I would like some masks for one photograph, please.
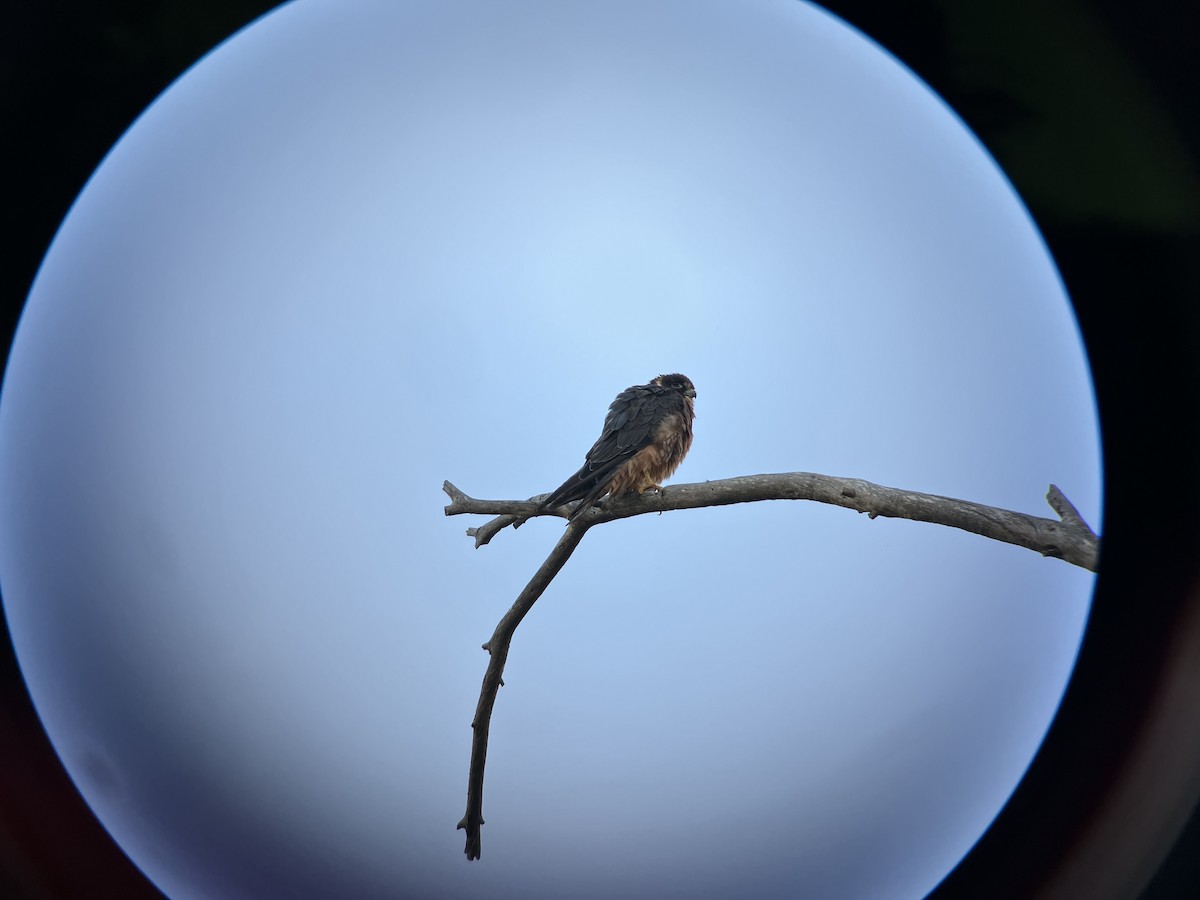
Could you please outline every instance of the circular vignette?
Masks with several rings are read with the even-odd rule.
[[[1185,451],[1196,446],[1188,423],[1173,416],[1161,386],[1166,383],[1187,385],[1189,391],[1195,388],[1194,373],[1162,372],[1163,358],[1176,362],[1189,359],[1185,344],[1189,322],[1179,307],[1156,308],[1156,312],[1180,327],[1155,330],[1153,341],[1155,347],[1173,347],[1184,352],[1166,353],[1161,358],[1139,348],[1150,346],[1150,322],[1145,330],[1135,332],[1134,337],[1144,341],[1129,341],[1128,322],[1119,313],[1131,293],[1166,298],[1194,295],[1194,282],[1181,262],[1186,246],[1179,237],[1143,233],[1133,243],[1141,262],[1128,255],[1129,242],[1115,239],[1103,229],[1090,231],[1056,223],[1051,216],[1044,215],[1035,199],[1029,202],[1060,262],[1079,311],[1097,370],[1106,441],[1110,461],[1119,460],[1118,471],[1136,471],[1137,464],[1150,461],[1151,448],[1156,456],[1165,447],[1164,464],[1185,461]],[[1182,517],[1166,513],[1167,534],[1154,534],[1155,546],[1110,531],[1107,548],[1111,560],[1129,559],[1127,564],[1108,563],[1101,583],[1100,608],[1109,602],[1106,597],[1120,598],[1122,587],[1132,591],[1142,586],[1162,590],[1161,597],[1180,596],[1191,573],[1171,569],[1169,553],[1160,556],[1160,548],[1171,549],[1173,539],[1182,540],[1195,532]],[[1108,624],[1109,642],[1096,645],[1090,635],[1084,659],[1094,654],[1103,668],[1119,657],[1127,665],[1130,645],[1136,646],[1140,665],[1148,664],[1154,653],[1149,648],[1158,646],[1146,630],[1159,627],[1139,620],[1133,631],[1141,640],[1118,639],[1121,628]],[[894,49],[947,96],[954,97],[954,91],[940,83],[936,73],[922,67],[921,59],[931,59],[930,68],[937,68],[937,52],[905,52],[902,48],[910,45],[904,37],[920,30],[906,30],[902,23],[893,22],[891,32],[885,25],[877,28],[853,15],[854,10],[843,10],[845,15]],[[980,846],[980,853],[967,861],[960,874],[974,872],[978,885],[995,884],[998,873],[1014,871],[1013,859],[1028,860],[1024,853],[1011,856],[1000,866],[997,853],[987,848],[998,846],[990,835]],[[1132,509],[1135,501],[1131,479],[1125,483],[1129,491],[1120,494],[1121,482],[1116,478],[1108,484],[1109,522],[1115,521],[1117,509]],[[1124,667],[1119,671],[1125,683],[1117,693],[1126,699],[1130,696],[1144,697],[1151,693],[1137,677],[1124,677],[1130,670]],[[1060,774],[1079,769],[1079,759],[1095,759],[1095,753],[1082,753],[1069,765],[1062,766]],[[1034,795],[1029,804],[1037,809],[1054,808],[1052,801]],[[954,104],[987,140],[987,129],[974,120],[962,105]],[[1166,622],[1176,608],[1165,602],[1154,610]],[[1121,705],[1122,722],[1133,721],[1127,710],[1140,704],[1134,702]],[[1136,423],[1137,429],[1128,429],[1122,441],[1121,421]],[[1063,841],[1051,834],[1047,847],[1063,847]],[[1114,863],[1131,861],[1127,852],[1115,853]],[[1188,466],[1163,465],[1177,473],[1190,473]],[[1085,703],[1091,714],[1103,719],[1106,712]],[[1071,694],[1063,715],[1071,712],[1072,704],[1080,705]],[[1134,409],[1148,396],[1153,402],[1144,409]],[[1112,359],[1123,361],[1133,359],[1136,365],[1113,364]],[[1092,634],[1104,618],[1097,611]],[[1098,341],[1108,343],[1099,354],[1094,344]],[[1086,732],[1089,726],[1072,725],[1068,728]],[[1089,692],[1081,677],[1079,694]],[[1149,284],[1145,279],[1157,275],[1158,280]],[[1191,491],[1193,485],[1185,482],[1184,491]],[[1003,817],[995,833],[1002,833]],[[1050,822],[1064,824],[1055,815]],[[1077,737],[1076,748],[1086,745]],[[1050,741],[1062,740],[1056,732]],[[1059,754],[1060,761],[1073,754]],[[29,260],[28,271],[32,271],[33,260]],[[1162,430],[1169,424],[1170,435]],[[1169,561],[1162,572],[1164,557]],[[1087,721],[1076,716],[1075,723]],[[1115,505],[1123,497],[1124,506]],[[1139,560],[1147,562],[1143,571]],[[1166,391],[1171,398],[1179,395]],[[959,880],[958,885],[971,883]]]

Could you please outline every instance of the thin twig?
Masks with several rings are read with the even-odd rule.
[[[1046,498],[1048,503],[1060,517],[1063,521],[1083,529],[1098,541],[1096,533],[1089,527],[1076,508],[1056,485],[1050,484]]]
[[[483,647],[491,656],[485,673],[475,716],[472,722],[473,734],[466,813],[456,827],[467,831],[465,853],[470,861],[481,857],[481,839],[483,788],[490,721],[512,638],[516,628],[569,558],[592,523],[581,518],[569,524],[564,534],[497,626],[491,638]]]

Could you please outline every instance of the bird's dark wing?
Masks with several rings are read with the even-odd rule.
[[[651,443],[657,427],[668,415],[683,411],[684,401],[680,393],[655,385],[638,385],[622,391],[610,405],[601,435],[588,452],[583,466],[539,505],[544,509],[552,509],[573,500],[588,499],[579,509],[584,509],[604,494],[614,475],[634,454]]]

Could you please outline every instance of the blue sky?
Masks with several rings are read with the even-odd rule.
[[[463,532],[474,521],[442,517],[444,478],[476,497],[521,498],[551,489],[578,466],[616,392],[662,372],[685,371],[698,386],[695,445],[676,482],[803,469],[1050,515],[1042,497],[1053,480],[1099,528],[1100,458],[1090,380],[1067,298],[1035,229],[1001,172],[943,103],[864,37],[804,2],[398,3],[300,0],[263,19],[202,61],[146,112],[101,166],[64,223],[29,298],[0,402],[0,577],[20,661],[52,740],[89,802],[136,862],[173,898],[332,891],[353,896],[689,896],[920,897],[967,851],[1018,781],[1057,706],[1086,618],[1093,577],[1064,563],[948,529],[783,501],[643,517],[594,529],[517,633],[492,727],[481,862],[463,861],[461,831],[472,716],[486,659],[479,647],[560,534],[561,520],[537,520],[476,552]]]

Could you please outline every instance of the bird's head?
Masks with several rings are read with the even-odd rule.
[[[692,382],[688,377],[681,374],[680,373],[660,375],[653,379],[651,383],[658,386],[682,392],[687,398],[694,398],[697,396],[695,388]]]

